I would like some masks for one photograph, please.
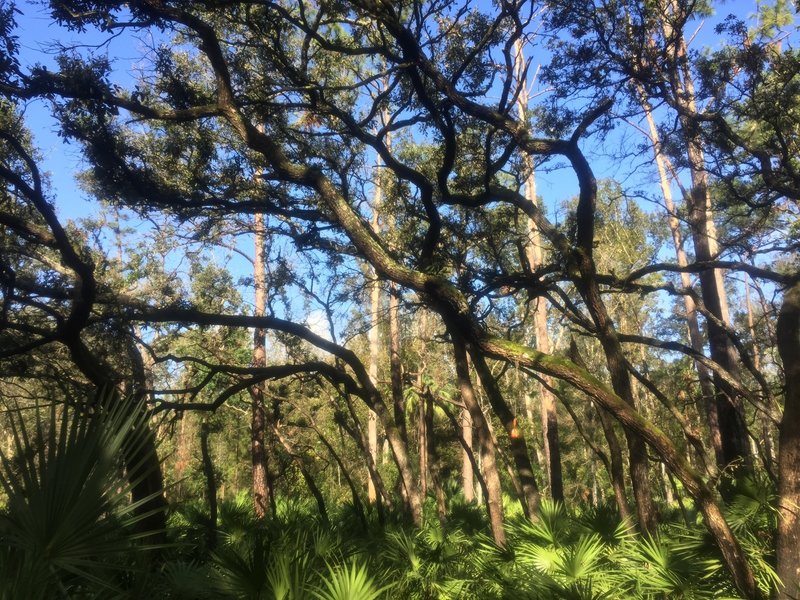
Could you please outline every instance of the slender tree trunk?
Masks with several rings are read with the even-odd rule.
[[[482,504],[482,498],[485,497],[486,484],[481,474],[480,459],[473,450],[472,443],[472,426],[470,426],[468,438],[464,437],[464,423],[463,419],[455,416],[448,408],[447,402],[434,399],[435,402],[443,411],[451,422],[462,450],[463,459],[467,460],[470,464],[469,472],[472,476],[470,482],[472,494],[472,501],[475,501],[475,490],[474,483],[477,479],[478,487],[478,502]],[[461,418],[465,414],[469,415],[467,408],[463,407],[461,413]],[[471,415],[469,418],[471,424]]]
[[[473,441],[473,430],[472,419],[469,411],[466,407],[462,409],[460,417],[461,423],[461,434],[465,446],[462,450],[462,488],[464,497],[466,502],[471,503],[475,500],[474,485],[474,479],[473,458],[468,448],[471,449]]]
[[[380,288],[380,282],[376,277],[372,285],[370,305],[370,313],[369,348],[370,352],[369,369],[369,375],[373,385],[377,387],[378,383],[379,338],[378,334],[379,320]],[[378,448],[377,415],[374,410],[370,409],[368,415],[368,450],[373,464],[377,463]],[[377,502],[377,495],[372,476],[368,480],[368,501],[373,504]]]
[[[206,482],[206,497],[209,507],[209,513],[206,536],[208,549],[212,550],[216,547],[217,537],[217,514],[218,510],[216,478],[212,459],[211,459],[209,447],[209,429],[208,418],[202,420],[200,431],[200,442],[203,470]]]
[[[714,261],[718,254],[710,204],[707,175],[703,170],[704,160],[701,146],[696,138],[688,143],[689,162],[692,168],[692,187],[689,217],[697,261]],[[729,321],[727,298],[720,269],[702,271],[700,275],[701,291],[704,305],[714,318],[706,320],[711,358],[733,375],[739,371],[735,349],[724,327]],[[747,429],[741,414],[741,403],[732,387],[715,373],[714,378],[716,392],[715,399],[720,432],[723,463],[718,466],[723,469],[732,464],[737,464],[741,467],[750,467],[751,459]]]
[[[315,499],[323,523],[327,525],[330,524],[324,499],[310,472],[306,467],[301,457],[294,448],[292,443],[282,433],[279,427],[271,422],[271,427],[277,439],[292,460],[298,468],[310,492]]]
[[[369,376],[374,387],[378,387],[378,371],[380,359],[380,343],[379,336],[381,293],[381,282],[376,273],[371,285],[370,296],[370,327],[368,336],[369,346]],[[370,224],[372,229],[376,234],[380,234],[381,226],[381,213],[383,192],[380,174],[381,161],[379,157],[376,162],[375,173],[373,180],[373,195],[372,214]],[[370,410],[368,416],[368,428],[369,450],[373,462],[377,461],[378,451],[378,435],[377,426],[378,418],[374,411]],[[378,499],[372,478],[368,478],[368,496],[369,502],[374,504]]]
[[[486,419],[480,407],[471,382],[466,350],[462,341],[457,337],[453,335],[453,343],[456,373],[460,394],[466,408],[469,413],[477,435],[480,448],[481,466],[486,487],[485,501],[493,537],[496,544],[501,547],[506,546],[506,538],[504,528],[502,493],[501,483],[497,466],[496,451]]]
[[[407,445],[408,441],[405,412],[405,404],[402,379],[401,344],[398,291],[396,283],[391,282],[389,288],[389,303],[388,307],[389,315],[390,365],[391,386],[395,420],[401,438]]]
[[[674,94],[671,100],[680,113],[679,117],[686,145],[692,187],[687,199],[688,219],[697,262],[715,261],[719,254],[718,244],[702,142],[697,126],[690,116],[697,111],[695,90],[688,59],[686,43],[682,35],[672,29],[672,17],[678,15],[679,9],[673,0],[667,0],[663,26],[666,39],[674,39],[674,69],[669,73]],[[716,409],[720,435],[722,461],[719,465],[720,471],[731,465],[749,470],[753,465],[746,425],[742,416],[741,401],[731,386],[715,372],[714,379]],[[735,349],[724,327],[729,323],[729,311],[722,271],[718,269],[707,269],[699,273],[702,300],[711,317],[706,319],[706,324],[711,358],[734,376],[739,370]]]
[[[251,451],[252,473],[252,493],[256,518],[263,519],[268,509],[270,495],[266,444],[267,426],[267,412],[265,404],[265,392],[266,382],[260,382],[250,388],[251,404]],[[255,316],[264,316],[266,312],[266,232],[263,214],[257,213],[254,218],[255,244],[254,260]],[[256,328],[253,335],[253,354],[252,363],[255,368],[266,367],[266,329]]]
[[[621,445],[610,416],[603,408],[598,406],[597,411],[609,449],[610,458],[609,463],[610,470],[609,474],[616,501],[621,517],[626,519],[630,518],[631,514],[625,491],[624,465]],[[570,357],[573,361],[584,369],[588,368],[573,339],[570,344]]]
[[[652,112],[652,108],[639,85],[637,91],[647,120],[662,192],[668,217],[668,222],[676,254],[677,262],[680,267],[686,267],[688,263],[674,201],[665,157],[663,153],[658,130]],[[718,466],[724,462],[714,389],[711,373],[700,361],[693,361],[697,372],[712,445]],[[696,305],[691,295],[684,294],[683,299],[691,347],[696,353],[703,354],[705,344],[698,321]],[[682,287],[692,289],[691,275],[683,271],[680,275]]]
[[[417,410],[417,418],[418,444],[419,466],[420,492],[423,498],[427,497],[428,479],[428,439],[427,422],[425,417],[427,400],[423,395],[420,395]]]
[[[425,402],[425,424],[427,443],[428,466],[430,474],[430,480],[433,486],[437,505],[437,512],[439,521],[444,525],[446,521],[446,500],[441,480],[441,473],[438,454],[436,448],[436,437],[434,431],[434,398],[429,388],[426,386],[423,395]]]
[[[785,291],[777,326],[778,348],[784,369],[785,385],[784,413],[780,428],[778,459],[779,477],[778,494],[777,571],[783,585],[776,597],[782,600],[794,600],[800,597],[800,372],[800,284]]]
[[[526,516],[534,521],[537,517],[540,496],[524,435],[515,425],[515,418],[504,398],[497,382],[487,364],[482,352],[471,344],[467,342],[466,347],[472,359],[476,372],[494,413],[498,416],[509,437],[509,444],[513,460],[522,488]]]
[[[761,371],[761,365],[762,361],[761,352],[756,336],[754,312],[751,297],[750,282],[750,278],[747,273],[744,273],[744,292],[748,329],[751,342],[753,366],[756,371]],[[773,450],[771,437],[772,423],[768,416],[760,412],[757,417],[761,422],[762,435],[761,442],[763,459],[765,468],[770,472],[772,472],[774,464]]]
[[[632,516],[628,503],[625,487],[624,464],[621,444],[614,428],[613,422],[607,413],[601,408],[597,406],[597,412],[609,449],[609,465],[610,469],[609,474],[612,488],[621,518],[629,520]]]
[[[545,464],[552,500],[563,501],[563,481],[558,434],[558,421],[555,398],[548,388],[549,379],[539,384],[539,393]],[[547,325],[547,305],[543,296],[537,296],[534,300],[534,308],[533,312],[536,348],[542,352],[549,354],[552,350]],[[517,107],[520,120],[525,122],[529,98],[529,93],[525,77],[525,62],[521,38],[515,44],[515,65],[520,88],[517,103]],[[535,272],[543,263],[542,238],[538,227],[533,219],[527,218],[528,240],[526,250],[527,258],[531,271]],[[525,196],[529,202],[538,207],[535,174],[532,157],[524,152],[523,157],[526,175],[525,184]]]
[[[369,451],[368,438],[364,435],[363,428],[358,420],[357,414],[348,395],[344,397],[345,401],[354,424],[350,426],[343,420],[339,423],[342,427],[353,439],[365,460],[367,467],[368,477],[377,493],[378,500],[383,500],[376,503],[379,518],[382,522],[384,518],[384,502],[391,510],[392,506],[391,497],[388,492],[378,471],[374,458]]]
[[[574,283],[583,300],[596,328],[596,334],[604,352],[613,390],[635,412],[636,405],[628,365],[616,329],[605,305],[597,279],[596,266],[593,256],[595,219],[596,181],[588,168],[583,174],[586,179],[582,184],[576,215],[576,244],[571,257],[573,268],[577,271]],[[630,474],[640,528],[643,532],[655,534],[657,515],[650,488],[647,448],[643,438],[626,428],[625,432],[629,453]]]
[[[354,509],[363,527],[364,531],[368,530],[368,525],[363,505],[356,486],[347,469],[341,457],[330,442],[316,425],[311,426],[317,434],[320,440],[334,459],[350,490],[353,502]]]

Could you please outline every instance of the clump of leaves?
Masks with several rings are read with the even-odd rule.
[[[127,555],[133,548],[144,549],[135,540],[143,535],[134,533],[134,525],[148,516],[138,509],[152,498],[130,503],[132,483],[124,476],[121,458],[128,450],[138,448],[148,434],[148,415],[143,402],[119,396],[112,388],[98,393],[94,400],[66,405],[52,403],[47,407],[34,406],[27,410],[19,406],[10,412],[8,421],[13,445],[12,453],[0,452],[0,484],[8,499],[0,514],[0,596],[7,598],[35,598],[72,597],[94,589],[119,590],[119,574],[125,567]]]

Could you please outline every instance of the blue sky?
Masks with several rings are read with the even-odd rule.
[[[97,209],[96,203],[88,198],[78,187],[75,176],[83,167],[80,149],[76,144],[66,144],[57,134],[57,125],[50,115],[50,107],[44,101],[32,101],[25,106],[26,119],[43,157],[43,167],[50,175],[53,195],[61,218],[72,219],[92,215]],[[54,69],[52,40],[56,39],[65,45],[77,45],[82,50],[106,40],[106,35],[89,30],[85,33],[71,32],[52,22],[48,10],[39,3],[19,2],[18,30],[23,67],[39,63]],[[633,172],[639,186],[656,185],[655,170],[647,157],[642,157],[640,165],[634,165],[629,161],[610,160],[600,149],[606,147],[610,153],[622,146],[641,143],[642,139],[631,126],[621,125],[605,141],[596,137],[585,141],[584,147],[598,178],[628,179]],[[136,63],[147,44],[142,40],[124,33],[96,51],[111,56],[116,64],[114,76],[121,85],[131,84]],[[540,170],[537,174],[537,187],[551,213],[565,201],[577,194],[577,183],[571,169],[566,168],[551,172]],[[755,10],[755,3],[750,0],[737,0],[724,3],[718,9],[719,14],[702,25],[694,41],[695,46],[715,46],[718,42],[713,31],[713,22],[728,14],[747,16]],[[534,68],[538,59],[534,55],[532,59]]]

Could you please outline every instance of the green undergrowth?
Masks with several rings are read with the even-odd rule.
[[[204,500],[171,507],[164,545],[153,547],[136,527],[142,516],[130,502],[130,482],[122,477],[118,456],[127,444],[140,444],[136,433],[146,414],[139,405],[121,403],[109,397],[96,400],[88,414],[86,407],[43,410],[33,421],[22,419],[22,411],[10,421],[13,449],[0,454],[0,600],[68,598],[186,599],[229,598],[276,600],[476,599],[693,599],[738,597],[718,552],[696,512],[686,503],[673,513],[665,510],[656,536],[642,538],[631,523],[622,522],[613,508],[543,502],[535,520],[524,518],[516,501],[505,499],[507,546],[501,549],[493,543],[483,507],[453,498],[446,518],[440,521],[432,498],[425,505],[425,526],[415,529],[399,514],[388,513],[380,523],[373,513],[364,522],[350,504],[330,509],[329,523],[322,523],[312,502],[279,500],[275,512],[256,520],[247,495],[222,501],[213,527]],[[741,481],[736,496],[725,508],[728,521],[749,557],[765,597],[775,585],[773,566],[774,494],[767,478]]]
[[[178,549],[159,574],[163,597],[185,598],[344,599],[376,598],[399,599],[597,599],[612,598],[671,599],[738,598],[718,552],[696,517],[667,519],[653,538],[642,537],[610,507],[583,507],[570,512],[561,504],[543,502],[535,523],[516,514],[507,521],[508,546],[500,549],[492,541],[482,510],[478,506],[455,502],[443,525],[429,509],[425,526],[418,529],[396,522],[383,525],[372,521],[365,530],[349,506],[342,507],[325,526],[316,517],[311,503],[279,502],[278,511],[259,524],[251,514],[247,499],[222,503],[215,549],[208,549],[208,530],[201,511],[188,506],[172,514],[171,527]],[[752,488],[729,506],[729,517],[752,560],[765,594],[775,583],[769,560],[771,513],[767,496]]]

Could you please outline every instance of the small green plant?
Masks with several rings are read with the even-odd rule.
[[[147,534],[134,533],[134,525],[148,516],[137,509],[151,498],[136,502],[129,501],[133,483],[124,476],[121,459],[126,448],[136,447],[146,434],[148,416],[143,402],[121,397],[113,390],[104,390],[91,401],[66,405],[53,403],[46,407],[33,406],[27,413],[19,406],[8,415],[14,453],[0,452],[0,484],[8,499],[0,514],[0,596],[7,598],[41,598],[70,597],[98,589],[115,590],[119,588],[116,575],[125,568],[126,556],[133,548],[145,549],[135,541]],[[26,422],[25,415],[33,413],[33,423]]]

